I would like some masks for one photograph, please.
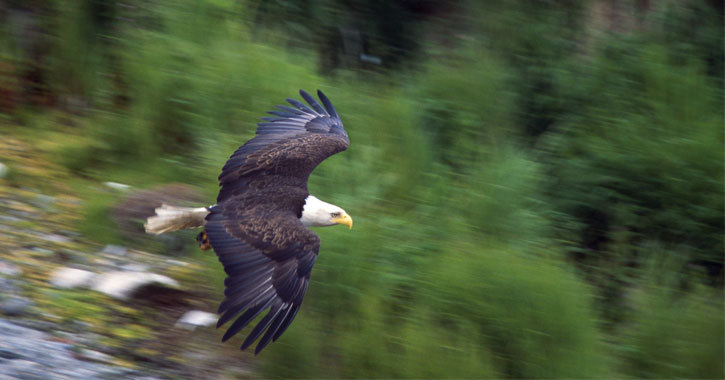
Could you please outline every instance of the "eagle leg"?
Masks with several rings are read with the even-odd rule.
[[[206,232],[203,230],[197,235],[196,240],[199,245],[201,250],[208,250],[212,248],[207,236]]]

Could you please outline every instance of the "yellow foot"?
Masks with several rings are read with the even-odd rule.
[[[207,236],[204,230],[197,235],[196,239],[199,244],[201,250],[209,250],[212,248],[210,244]]]

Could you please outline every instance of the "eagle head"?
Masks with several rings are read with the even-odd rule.
[[[347,225],[351,230],[354,223],[352,219],[343,209],[339,207],[320,200],[310,194],[306,199],[300,220],[305,226],[331,226],[337,224]]]

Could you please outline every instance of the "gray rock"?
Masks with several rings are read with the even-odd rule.
[[[102,347],[102,342],[103,336],[99,334],[88,331],[82,332],[77,332],[55,331],[54,334],[67,340],[71,341],[75,344],[93,349],[98,349]]]
[[[19,218],[11,215],[0,215],[0,222],[9,223],[13,223],[21,221],[22,219]]]
[[[40,339],[46,335],[39,331],[24,327],[8,321],[0,319],[0,335],[4,338],[15,338],[17,337],[26,338],[29,340]],[[4,339],[0,339],[0,347],[3,347],[1,343],[7,341]]]
[[[18,296],[11,296],[0,300],[0,313],[10,316],[19,316],[27,313],[32,305],[32,301],[26,298]]]
[[[109,244],[105,246],[102,252],[107,254],[121,256],[125,256],[127,253],[127,248],[122,246],[114,245]]]
[[[4,362],[0,364],[0,379],[4,379],[3,375],[7,375],[11,378],[27,378],[62,379],[78,377],[55,376],[59,370],[67,368],[74,370],[67,374],[80,373],[75,371],[84,367],[84,363],[75,359],[72,352],[72,346],[66,343],[49,340],[51,336],[43,332],[9,323],[0,319],[0,357],[6,358]],[[97,370],[91,374],[97,374]]]
[[[18,285],[17,286],[17,281],[13,279],[2,277],[0,277],[0,294],[6,295],[19,293],[20,289]]]
[[[112,363],[114,359],[112,356],[102,353],[102,352],[85,349],[81,349],[77,354],[83,359],[101,363]]]
[[[72,241],[71,239],[65,236],[60,235],[56,234],[42,234],[38,237],[44,240],[56,243],[67,243]]]
[[[22,271],[18,266],[8,262],[2,261],[0,261],[0,276],[14,277],[22,274]]]
[[[7,213],[12,215],[20,219],[26,220],[27,219],[34,219],[37,213],[38,212],[34,210],[26,211],[27,210],[9,209],[11,210],[7,210]]]
[[[32,329],[31,331],[45,332],[49,332],[57,330],[58,326],[54,323],[49,321],[35,319],[36,318],[26,318],[22,320],[15,321],[20,325],[27,328]]]
[[[8,350],[6,349],[0,348],[0,358],[11,360],[19,359],[23,358],[23,356],[13,351]]]
[[[51,196],[43,194],[37,194],[33,200],[32,201],[33,204],[39,207],[46,209],[50,208],[55,202],[55,198]]]
[[[86,348],[76,349],[71,344],[50,340],[52,335],[24,327],[0,318],[0,379],[17,380],[73,380],[78,379],[101,380],[125,380],[129,379],[146,380],[160,380],[160,378],[144,371],[113,365],[114,357],[100,351]],[[69,334],[67,338],[73,340],[74,334]]]
[[[14,360],[9,363],[11,363],[10,367],[6,374],[13,378],[21,380],[47,380],[48,378],[46,368],[40,364],[29,360]]]
[[[147,271],[151,269],[149,265],[133,262],[135,263],[128,263],[120,265],[120,269],[124,271],[135,272],[143,272]]]
[[[71,346],[65,343],[51,341],[45,340],[50,336],[46,336],[41,340],[26,342],[20,342],[16,339],[11,350],[15,353],[22,356],[26,360],[33,361],[52,368],[61,367],[74,360],[71,349]]]
[[[51,250],[45,248],[39,247],[34,247],[31,249],[35,252],[44,256],[51,256],[55,255],[55,252]]]

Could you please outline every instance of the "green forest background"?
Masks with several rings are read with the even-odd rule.
[[[339,111],[351,140],[350,150],[326,160],[310,178],[310,192],[343,208],[355,218],[355,229],[317,229],[323,244],[301,312],[285,335],[256,358],[264,377],[305,378],[723,378],[725,325],[723,309],[723,141],[723,5],[720,1],[574,0],[520,1],[196,0],[172,1],[0,1],[0,126],[3,135],[52,144],[48,154],[70,174],[64,180],[86,200],[77,229],[100,244],[120,242],[164,254],[163,244],[124,240],[108,213],[119,197],[93,191],[88,184],[113,181],[144,189],[171,182],[195,185],[212,203],[217,191],[216,178],[227,157],[254,133],[257,118],[301,89],[325,91]],[[220,301],[223,273],[213,256],[196,253],[191,234],[187,249],[209,268],[208,276]],[[10,166],[7,180],[22,185],[26,175]]]

